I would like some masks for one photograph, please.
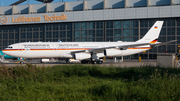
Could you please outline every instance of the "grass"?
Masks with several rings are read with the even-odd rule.
[[[0,101],[14,101],[19,100],[32,101],[32,100],[36,101],[47,100],[54,101],[58,100],[65,101],[92,101],[90,100],[97,101],[143,101],[141,100],[148,101],[157,101],[161,100],[166,101],[178,101],[180,98],[180,70],[171,68],[150,67],[130,68],[117,68],[111,67],[107,68],[94,65],[95,66],[85,65],[68,65],[49,67],[37,67],[34,65],[27,64],[26,66],[14,67],[9,68],[3,65],[0,68]]]

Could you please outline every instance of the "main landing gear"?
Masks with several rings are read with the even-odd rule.
[[[95,61],[91,61],[90,59],[85,59],[87,60],[82,60],[81,63],[84,64],[102,64],[103,62],[104,61],[100,59]]]

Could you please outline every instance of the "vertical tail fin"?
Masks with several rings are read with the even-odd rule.
[[[143,38],[137,41],[138,42],[145,42],[148,43],[146,42],[151,43],[156,43],[158,39],[160,33],[163,23],[163,21],[156,21],[156,22],[146,34]]]

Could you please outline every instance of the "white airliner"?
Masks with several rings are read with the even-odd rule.
[[[172,42],[174,42],[177,40],[173,40],[168,42],[163,43],[157,42],[163,23],[163,21],[157,21],[147,33],[143,38],[135,42],[120,42],[122,41],[114,42],[30,42],[18,43],[10,45],[2,51],[6,54],[14,57],[27,58],[72,58],[76,60],[80,60],[83,63],[91,62],[93,63],[97,63],[101,64],[103,61],[99,58],[106,57],[110,57],[125,56],[139,53],[153,48],[153,47]]]

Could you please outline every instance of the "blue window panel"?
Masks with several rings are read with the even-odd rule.
[[[2,34],[0,32],[0,39],[2,39]],[[1,43],[0,42],[0,44],[1,44]]]
[[[114,28],[121,28],[121,21],[114,21]]]
[[[166,36],[161,36],[158,38],[158,42],[166,42]]]
[[[175,35],[175,28],[167,28],[167,35]]]
[[[66,31],[60,31],[60,38],[66,38]]]
[[[175,45],[167,45],[167,53],[175,53]]]
[[[121,37],[116,37],[115,36],[114,41],[121,41]]]
[[[131,42],[134,42],[138,40],[138,37],[131,37]]]
[[[54,24],[53,26],[53,30],[58,30],[59,28],[58,29],[59,25],[58,24]]]
[[[14,39],[14,33],[9,33],[9,39]]]
[[[96,36],[99,37],[103,37],[103,30],[96,30]]]
[[[46,38],[51,38],[51,32],[46,32]]]
[[[95,37],[95,30],[89,30],[89,37]]]
[[[89,22],[89,29],[95,29],[95,22]]]
[[[32,37],[32,32],[28,32],[27,35],[27,39],[31,39]]]
[[[113,28],[113,21],[106,21],[106,28]]]
[[[123,37],[123,41],[128,42],[130,41],[130,37]]]
[[[80,38],[75,38],[74,41],[76,42],[80,42]]]
[[[103,22],[96,22],[96,29],[102,29],[103,27]]]
[[[113,30],[106,30],[106,36],[113,36]]]
[[[140,27],[148,27],[148,20],[141,20],[140,23]]]
[[[83,23],[81,23],[81,29],[87,29],[87,22]]]
[[[66,24],[60,24],[60,30],[66,30]]]
[[[177,35],[180,35],[180,28],[177,28]]]
[[[56,32],[53,32],[53,38],[58,38],[58,31],[54,31]]]
[[[95,40],[95,38],[88,38],[89,40],[89,42],[94,42]]]
[[[144,29],[140,29],[140,36],[142,37],[147,33],[149,29],[147,28],[142,28]]]
[[[22,33],[20,34],[21,38],[22,39],[26,39],[26,33]],[[7,39],[7,34],[3,34],[3,39]]]
[[[179,26],[180,28],[180,18],[178,18],[177,21],[177,26]]]
[[[87,31],[81,31],[81,37],[87,37]]]
[[[123,21],[123,28],[130,28],[130,21]]]
[[[74,29],[80,29],[80,23],[74,23]]]
[[[46,25],[46,29],[47,31],[50,30],[48,31],[52,30],[51,25]],[[33,29],[28,29],[31,30]]]
[[[166,35],[166,28],[162,28],[160,34],[161,35]]]
[[[74,31],[74,37],[80,37],[80,31]]]
[[[113,42],[113,38],[106,38],[106,41],[109,42]]]
[[[167,36],[167,41],[175,40],[175,36]],[[171,44],[175,44],[173,43],[168,43]]]
[[[168,19],[166,20],[167,22],[167,26],[175,26],[175,19]]]
[[[139,30],[137,29],[131,29],[131,36],[139,36]]]
[[[115,29],[114,32],[114,36],[116,36],[114,37],[121,36],[121,29]]]
[[[139,20],[132,20],[131,23],[131,28],[136,27],[138,27],[139,26],[138,21]]]
[[[160,45],[162,46],[158,46],[158,53],[165,53],[166,51],[166,45]]]
[[[81,38],[81,42],[87,42],[87,38]]]
[[[9,40],[9,45],[14,44],[14,40]]]
[[[33,34],[33,38],[39,38],[39,32],[34,32]]]
[[[123,36],[130,36],[130,29],[123,29]]]
[[[103,38],[96,38],[96,42],[103,42]]]

